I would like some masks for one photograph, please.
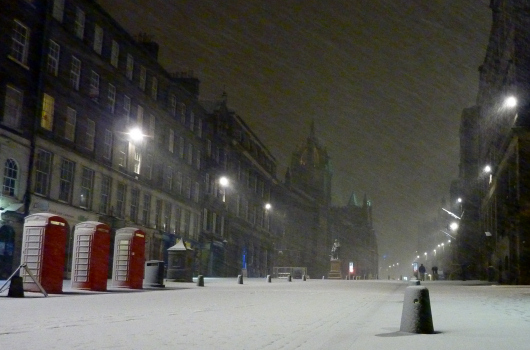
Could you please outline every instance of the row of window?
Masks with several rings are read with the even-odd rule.
[[[34,193],[49,197],[52,181],[54,176],[58,177],[58,188],[57,199],[61,202],[78,206],[85,209],[122,218],[126,217],[132,222],[141,224],[147,227],[154,227],[168,232],[172,231],[196,236],[199,225],[198,215],[187,209],[181,208],[170,201],[153,198],[150,193],[141,191],[138,187],[128,187],[126,183],[122,182],[115,183],[111,177],[103,174],[96,174],[94,170],[80,165],[69,159],[63,157],[59,159],[58,170],[53,170],[53,153],[39,148],[36,153]],[[6,173],[9,177],[4,176],[4,190],[13,176],[11,162],[9,172],[6,164]],[[190,197],[192,196],[191,178],[186,178],[183,191],[188,192]],[[199,184],[195,183],[193,187],[194,196],[198,199],[199,194]],[[97,175],[98,187],[94,186]],[[154,218],[150,217],[154,208]]]

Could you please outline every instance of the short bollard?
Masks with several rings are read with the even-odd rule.
[[[289,274],[287,278],[288,283],[289,282],[292,282],[292,276]]]
[[[304,274],[302,278],[303,281],[306,281],[306,275]]]
[[[417,286],[421,285],[420,280],[411,280],[410,283],[410,285],[419,285]]]
[[[243,277],[242,275],[238,275],[237,282],[239,284],[243,284]]]
[[[270,283],[271,283],[271,275],[267,275],[267,282]]]
[[[8,297],[12,297],[19,298],[24,297],[23,282],[23,281],[22,277],[18,276],[13,276],[10,281],[10,284],[8,293]]]
[[[204,276],[202,275],[198,275],[197,282],[197,286],[204,287]]]
[[[409,333],[428,334],[432,334],[434,333],[432,316],[431,311],[429,293],[428,289],[424,286],[410,286],[405,289],[404,303],[401,320],[400,331]]]

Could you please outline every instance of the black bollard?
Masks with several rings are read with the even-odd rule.
[[[238,275],[238,276],[237,280],[238,284],[243,284],[243,277],[242,275]]]
[[[23,282],[23,281],[22,277],[18,276],[13,276],[10,281],[10,285],[8,293],[8,297],[11,297],[20,298],[24,297]]]
[[[198,275],[197,282],[197,286],[204,287],[204,276],[202,275]]]
[[[306,281],[306,275],[304,274],[302,278],[303,281]]]
[[[288,283],[289,282],[292,282],[292,276],[289,274],[287,278]]]
[[[271,283],[271,275],[267,275],[267,282],[270,283]]]

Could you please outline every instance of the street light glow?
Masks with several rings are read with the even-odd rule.
[[[223,176],[220,178],[219,179],[219,184],[223,187],[227,187],[229,185],[229,181],[227,177]]]
[[[450,225],[450,229],[453,231],[457,230],[459,226],[458,223],[454,222],[453,221]]]
[[[265,209],[268,210],[270,210],[272,207],[270,203],[266,203],[265,205]]]
[[[134,128],[130,130],[128,134],[130,137],[132,141],[142,141],[144,136],[140,128]]]
[[[486,165],[483,170],[485,174],[486,173],[491,173],[491,169],[492,170],[490,165]]]
[[[462,203],[462,199],[460,196],[457,200],[458,203]]]
[[[505,107],[510,108],[512,108],[516,107],[517,103],[517,99],[513,96],[510,96],[506,98],[504,103]]]

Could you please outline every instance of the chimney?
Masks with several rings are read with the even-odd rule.
[[[142,32],[137,35],[135,39],[140,46],[141,46],[149,53],[151,57],[158,61],[158,59],[159,45],[153,40],[153,36]]]
[[[174,81],[178,82],[191,94],[198,100],[199,94],[199,87],[200,83],[199,79],[195,76],[193,71],[189,70],[189,71],[176,72],[171,75]]]

